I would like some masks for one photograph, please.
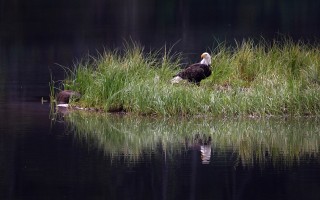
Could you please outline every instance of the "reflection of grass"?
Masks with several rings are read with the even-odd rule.
[[[255,44],[251,41],[239,42],[235,48],[230,48],[222,44],[212,53],[212,60],[213,72],[212,76],[202,82],[200,87],[190,84],[172,85],[168,82],[179,69],[179,59],[175,59],[166,52],[161,56],[157,53],[144,53],[143,48],[136,44],[128,45],[124,52],[105,52],[97,58],[92,58],[77,65],[76,70],[67,74],[67,78],[63,83],[65,89],[70,89],[78,91],[83,95],[78,105],[85,107],[95,107],[107,111],[117,111],[122,110],[133,113],[148,115],[156,114],[168,116],[195,115],[199,114],[210,115],[255,115],[259,116],[272,115],[320,115],[320,56],[319,47],[298,43],[288,40],[280,44],[276,42],[270,45],[265,43]]]
[[[317,157],[319,154],[320,132],[320,128],[314,120],[307,121],[303,120],[288,121],[282,120],[279,121],[273,120],[266,121],[262,120],[240,120],[235,121],[215,120],[185,119],[161,119],[139,118],[128,116],[117,116],[105,114],[93,114],[81,112],[68,113],[65,118],[70,127],[75,128],[75,133],[79,139],[85,139],[89,144],[101,149],[107,154],[117,156],[122,156],[134,160],[139,159],[140,156],[162,151],[168,155],[168,158],[189,148],[197,146],[196,137],[212,137],[212,147],[216,156],[223,154],[232,152],[244,165],[251,165],[255,162],[262,163],[270,161],[275,163],[282,162],[289,164],[294,161],[298,161],[302,157]]]
[[[271,161],[275,163],[282,162],[286,162],[283,164],[289,164],[294,161],[298,161],[302,157],[311,157],[319,155],[320,131],[320,127],[317,126],[317,122],[311,121],[293,121],[289,122],[283,121],[277,122],[273,121],[255,121],[230,123],[224,124],[220,126],[220,130],[213,134],[213,141],[216,141],[216,147],[222,150],[227,150],[231,148],[237,153],[243,164],[248,165],[258,162],[261,164],[267,161]]]
[[[210,128],[203,124],[200,129],[195,128],[193,123],[185,123],[175,126],[176,121],[172,119],[164,120],[156,120],[144,118],[126,117],[103,114],[94,114],[73,112],[65,116],[68,123],[75,128],[75,132],[79,139],[84,138],[91,144],[103,150],[107,154],[127,157],[129,159],[135,159],[144,154],[151,154],[152,152],[160,150],[164,152],[169,156],[182,150],[187,149],[188,141],[193,140],[193,137],[197,135],[198,137],[206,133],[206,135],[210,133]]]

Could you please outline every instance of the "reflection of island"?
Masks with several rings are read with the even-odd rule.
[[[221,121],[180,120],[178,124],[176,119],[139,118],[130,116],[122,116],[98,113],[96,114],[85,112],[72,112],[64,116],[68,126],[79,140],[85,140],[90,146],[103,150],[105,154],[119,159],[119,157],[130,160],[136,160],[143,159],[146,155],[155,156],[163,156],[163,152],[167,159],[174,159],[176,154],[182,154],[190,149],[197,151],[201,154],[202,164],[208,164],[212,162],[213,151],[218,157],[225,156],[231,156],[235,158],[235,165],[250,166],[257,163],[262,165],[267,162],[272,162],[276,164],[289,164],[307,156],[309,157],[320,158],[319,148],[320,144],[320,128],[317,121],[283,121],[279,120],[231,121]]]

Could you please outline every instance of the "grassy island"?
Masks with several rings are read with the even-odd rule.
[[[307,115],[318,116],[320,112],[320,50],[317,46],[289,40],[267,44],[263,42],[258,43],[248,40],[229,47],[225,44],[221,44],[211,51],[212,60],[212,75],[201,82],[200,86],[188,83],[178,84],[171,84],[170,79],[182,68],[180,56],[173,55],[166,51],[146,52],[141,46],[134,44],[127,47],[122,51],[110,51],[106,50],[97,57],[91,57],[77,64],[73,70],[67,72],[65,80],[60,85],[60,89],[68,89],[80,92],[82,96],[79,102],[72,102],[73,105],[98,109],[106,112],[121,111],[142,115],[185,116],[197,115],[212,116],[269,116],[276,115],[303,116]]]

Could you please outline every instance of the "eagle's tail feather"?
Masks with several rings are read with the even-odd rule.
[[[184,80],[179,76],[175,76],[172,80],[171,78],[171,83],[174,84],[174,83],[178,83],[182,80]]]

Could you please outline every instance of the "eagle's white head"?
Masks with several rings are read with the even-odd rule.
[[[200,64],[211,65],[211,57],[209,53],[206,52],[201,55],[202,60],[201,60]]]

